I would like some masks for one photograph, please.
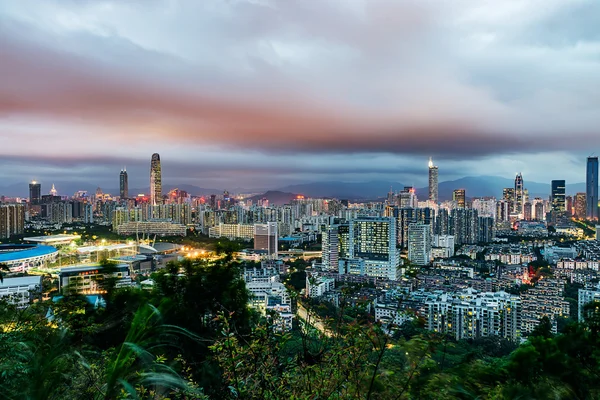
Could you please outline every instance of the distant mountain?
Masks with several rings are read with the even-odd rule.
[[[335,198],[361,201],[374,200],[385,198],[391,187],[396,192],[400,191],[405,185],[399,182],[385,181],[353,182],[328,181],[291,185],[278,188],[264,189],[232,188],[228,191],[233,194],[247,193],[284,193],[279,195],[272,194],[277,204],[287,197],[299,194],[314,198]],[[465,189],[467,197],[481,197],[488,196],[501,197],[503,188],[514,187],[514,180],[509,178],[494,176],[471,176],[449,181],[439,182],[439,192],[440,200],[451,200],[453,189]],[[95,193],[97,186],[84,182],[66,182],[56,181],[56,187],[60,195],[71,195],[80,190],[87,190],[90,194]],[[196,196],[202,196],[223,193],[223,189],[205,188],[187,184],[179,185],[163,185],[163,192],[166,193],[174,188],[178,188]],[[547,198],[550,194],[550,183],[541,183],[524,180],[525,186],[528,190],[531,198],[538,197]],[[28,183],[0,187],[0,195],[28,197]],[[578,192],[585,192],[585,183],[575,183],[571,184],[567,183],[567,195],[573,195]],[[149,194],[149,187],[128,189],[131,197],[141,193]],[[421,199],[425,199],[428,194],[428,187],[417,188],[417,196]],[[119,188],[102,188],[103,192],[118,196]],[[43,182],[42,187],[43,194],[48,193],[52,183]],[[256,199],[265,195],[257,195]]]
[[[254,196],[248,198],[248,200],[252,200],[254,204],[259,200],[263,199],[267,199],[270,205],[279,205],[288,204],[299,195],[293,193],[278,191],[267,191],[266,193]]]
[[[394,191],[399,191],[405,186],[397,182],[382,181],[360,182],[344,182],[330,181],[328,182],[319,182],[286,186],[278,189],[278,191],[299,193],[308,197],[319,198],[333,198],[355,200],[375,199],[385,197],[392,187]]]
[[[353,200],[380,199],[386,196],[391,186],[395,193],[399,191],[406,185],[398,182],[383,181],[361,182],[342,182],[330,181],[328,182],[318,182],[287,186],[277,190],[281,191],[299,193],[309,197],[330,197]],[[493,196],[497,198],[501,198],[503,188],[514,187],[514,179],[495,176],[472,176],[450,181],[439,182],[439,194],[440,200],[451,200],[454,189],[465,189],[467,197],[478,197]],[[550,194],[550,183],[542,183],[525,180],[525,187],[529,192],[530,198],[538,197],[547,198]],[[585,183],[577,183],[571,184],[567,183],[567,194],[572,195],[578,192],[585,192]],[[428,195],[428,187],[416,188],[417,196],[421,199],[425,199]]]

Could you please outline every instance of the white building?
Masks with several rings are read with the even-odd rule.
[[[391,217],[362,217],[350,220],[349,235],[349,258],[360,258],[364,260],[365,266],[365,273],[369,276],[385,278],[392,280],[397,280],[399,273],[398,268],[400,264],[400,255],[396,245],[397,241],[396,236],[396,220]]]
[[[411,223],[408,228],[408,257],[410,261],[416,265],[426,265],[430,263],[431,259],[431,250],[432,246],[431,239],[431,229],[430,225],[421,223]]]
[[[312,298],[319,297],[332,290],[335,289],[335,281],[333,278],[329,278],[321,276],[307,274],[306,279],[306,295]]]
[[[433,240],[433,247],[435,247],[446,248],[452,257],[455,253],[455,239],[453,235],[434,235]]]
[[[489,292],[479,293],[470,289],[462,293],[441,293],[437,298],[426,301],[427,327],[431,331],[451,334],[456,340],[490,336],[498,336],[516,341],[520,336],[520,330],[521,302],[518,296],[513,295],[503,292]]]
[[[2,283],[0,281],[0,299],[6,300],[10,303],[15,305],[20,308],[24,308],[26,307],[35,300],[41,298],[42,286],[42,276],[24,276],[26,277],[8,278],[4,278]]]
[[[214,238],[219,238],[224,237],[230,239],[235,239],[250,240],[254,238],[254,225],[248,224],[225,224],[221,223],[213,227],[209,228],[209,237]]]
[[[261,278],[252,278],[252,280],[246,282],[246,288],[251,294],[250,305],[266,316],[274,315],[274,326],[276,330],[285,331],[291,330],[293,321],[292,304],[287,289],[283,283],[279,282],[279,276],[272,276]]]
[[[322,263],[325,268],[330,269],[334,269],[338,268],[339,250],[339,246],[338,225],[328,225],[325,230],[322,234]]]

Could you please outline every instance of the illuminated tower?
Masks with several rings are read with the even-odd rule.
[[[49,193],[49,194],[53,196],[57,196],[57,191],[54,185],[55,184],[53,184],[51,189]]]
[[[30,192],[29,200],[31,205],[36,205],[40,204],[41,200],[41,184],[35,181],[32,181],[29,185],[29,194]]]
[[[438,167],[434,165],[432,160],[430,157],[429,164],[429,200],[433,201],[434,203],[438,203]]]
[[[123,199],[127,199],[128,197],[128,175],[125,167],[120,173],[120,198]]]
[[[521,173],[518,173],[515,178],[514,191],[515,200],[514,201],[514,207],[513,212],[517,214],[523,214],[524,197],[524,193],[523,178]]]
[[[162,203],[162,191],[161,172],[161,168],[160,157],[158,153],[154,153],[151,160],[150,181],[150,201],[151,205],[157,205]]]
[[[598,220],[598,187],[599,183],[598,179],[599,167],[598,157],[587,157],[586,180],[586,218],[592,220]]]

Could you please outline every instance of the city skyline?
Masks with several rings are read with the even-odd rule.
[[[29,0],[0,5],[0,46],[4,49],[0,73],[11,77],[0,90],[0,153],[1,187],[35,179],[43,182],[94,179],[99,186],[113,186],[114,165],[128,165],[131,187],[140,186],[142,171],[147,169],[147,155],[157,151],[171,162],[163,180],[208,187],[272,187],[288,184],[337,179],[343,181],[395,180],[426,187],[420,160],[432,156],[444,171],[444,180],[477,174],[509,176],[520,170],[528,181],[545,182],[558,178],[571,182],[585,181],[585,157],[600,149],[598,103],[588,84],[600,79],[596,50],[598,39],[594,26],[600,10],[598,2],[549,2],[542,12],[535,1],[448,5],[412,1],[398,2],[337,1],[193,2],[161,3],[48,1],[41,5]]]

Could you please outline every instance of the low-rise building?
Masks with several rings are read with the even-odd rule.
[[[42,288],[42,276],[24,276],[26,277],[4,278],[0,285],[0,300],[4,300],[11,304],[15,305],[19,308],[24,308],[33,302],[41,298]]]
[[[115,279],[115,288],[132,286],[133,282],[130,276],[129,266],[126,264],[120,264],[115,267],[115,271],[111,273],[106,273],[101,265],[87,265],[62,268],[59,273],[59,292],[63,292],[68,291],[79,294],[101,294],[106,293],[104,282],[108,279]]]

